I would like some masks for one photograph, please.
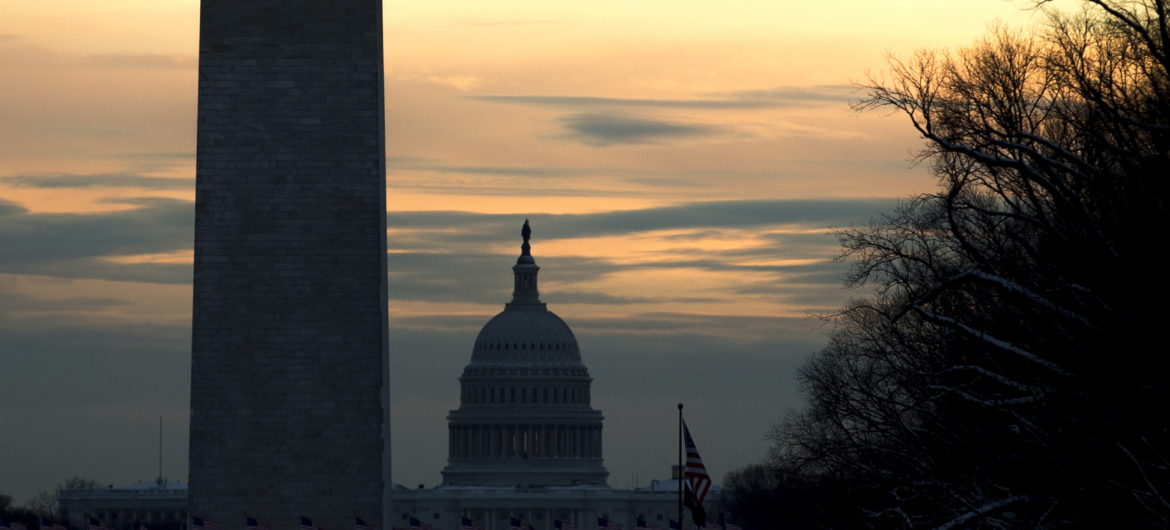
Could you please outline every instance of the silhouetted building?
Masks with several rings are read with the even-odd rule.
[[[459,380],[461,384],[461,405],[449,415],[449,464],[443,471],[444,485],[532,485],[551,486],[604,485],[608,473],[602,463],[602,414],[590,406],[591,378],[581,359],[577,342],[570,328],[540,300],[537,283],[539,268],[531,254],[527,236],[515,265],[513,298],[502,311],[484,325],[474,344],[472,357]],[[523,233],[530,234],[526,221]]]
[[[81,489],[63,491],[57,498],[69,528],[82,529],[87,528],[91,517],[114,530],[137,530],[140,523],[152,530],[185,530],[187,526],[188,486],[180,482],[159,479],[117,488]]]
[[[205,0],[201,2],[189,474],[191,515],[220,522],[223,530],[243,530],[246,514],[277,530],[297,528],[301,514],[330,530],[352,528],[355,515],[382,529],[389,490],[387,346],[385,155],[381,0]]]
[[[590,407],[592,380],[582,360],[577,341],[567,324],[540,301],[537,280],[539,268],[530,252],[528,222],[524,222],[522,251],[513,268],[514,280],[513,300],[483,326],[473,346],[471,359],[460,378],[460,407],[449,414],[449,456],[441,487],[411,490],[397,486],[393,496],[394,528],[408,529],[412,517],[439,530],[458,530],[464,516],[487,530],[508,530],[512,517],[539,530],[553,530],[556,520],[570,523],[579,530],[595,529],[598,516],[633,530],[637,519],[667,529],[669,519],[677,519],[677,480],[654,482],[647,488],[626,491],[607,487],[602,450],[602,413]]]

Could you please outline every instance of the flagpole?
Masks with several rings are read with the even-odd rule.
[[[677,404],[678,410],[678,447],[677,451],[678,463],[677,474],[678,472],[678,488],[677,505],[679,530],[683,530],[683,491],[684,485],[683,481],[685,476],[683,464],[682,450],[683,438],[683,422],[682,411],[684,406],[681,402]]]

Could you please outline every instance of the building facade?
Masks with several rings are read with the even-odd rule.
[[[139,525],[144,525],[152,530],[187,530],[188,487],[184,483],[161,479],[114,488],[65,490],[59,495],[58,501],[69,528],[82,529],[89,527],[90,518],[95,519],[111,530],[137,530]]]

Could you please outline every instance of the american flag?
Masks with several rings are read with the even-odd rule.
[[[412,516],[409,519],[409,530],[422,530],[421,524],[420,520]]]
[[[686,453],[685,477],[690,481],[691,488],[700,504],[704,501],[712,483],[699,454],[697,448],[687,427],[684,420],[683,424]]]
[[[300,516],[299,519],[300,519],[299,530],[317,530],[312,521],[310,517]]]
[[[521,530],[521,524],[520,520],[516,517],[510,517],[510,525],[509,530]]]
[[[256,519],[249,516],[245,516],[245,525],[247,530],[271,530],[269,526],[260,522]]]
[[[354,525],[353,530],[372,530],[370,526],[363,520],[359,517],[355,516],[355,521]]]
[[[461,517],[461,520],[459,530],[474,530],[473,522],[470,518],[466,517]]]
[[[210,520],[206,520],[196,516],[192,516],[192,530],[220,530],[221,526],[217,521]]]

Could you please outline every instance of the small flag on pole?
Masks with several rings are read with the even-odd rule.
[[[689,430],[684,420],[683,424],[686,455],[685,476],[689,481],[693,491],[699,503],[704,502],[706,496],[711,486],[712,482],[706,470]]]
[[[355,516],[354,530],[372,530],[370,526],[363,520],[359,517]]]
[[[461,517],[461,520],[459,530],[474,530],[473,522],[470,518],[466,517]]]

